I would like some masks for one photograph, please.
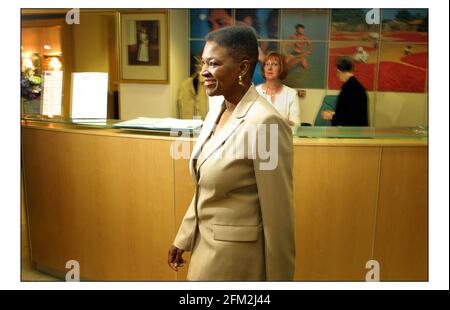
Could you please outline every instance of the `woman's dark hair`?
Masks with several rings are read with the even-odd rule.
[[[288,74],[288,69],[285,61],[285,57],[283,55],[273,51],[268,53],[265,57],[261,67],[261,71],[263,76],[265,77],[264,72],[265,63],[271,59],[276,59],[279,63],[280,68],[279,79],[282,80],[286,78]]]
[[[253,75],[258,59],[258,45],[255,32],[250,26],[228,26],[209,33],[206,37],[206,41],[212,41],[228,49],[230,55],[237,63],[245,59],[249,60],[250,64],[250,74]]]
[[[352,72],[353,70],[354,64],[353,66],[353,61],[350,57],[346,56],[336,59],[338,60],[337,61],[336,66],[339,71],[344,72]]]

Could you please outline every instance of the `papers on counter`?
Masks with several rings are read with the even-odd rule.
[[[187,119],[165,118],[153,118],[139,117],[137,118],[117,123],[112,126],[118,128],[143,129],[165,131],[192,131],[198,129],[202,126],[203,121],[199,119]]]
[[[105,126],[109,123],[107,123],[107,119],[97,119],[79,118],[74,118],[76,119],[72,119],[72,123],[77,124],[85,124],[97,126]]]

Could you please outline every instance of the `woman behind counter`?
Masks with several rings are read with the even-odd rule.
[[[290,126],[300,125],[300,109],[299,98],[296,90],[282,84],[281,79],[286,78],[288,70],[283,56],[275,52],[271,52],[265,57],[262,69],[265,82],[257,86],[256,89],[258,93],[274,105],[279,112],[288,122]]]
[[[204,85],[209,96],[223,95],[225,99],[220,108],[211,110],[208,114],[194,148],[190,162],[190,172],[194,179],[196,187],[194,196],[168,254],[168,264],[176,272],[185,262],[181,255],[186,251],[192,251],[188,271],[187,279],[206,281],[292,280],[294,275],[295,253],[294,217],[292,183],[292,137],[290,128],[273,106],[260,96],[251,83],[258,57],[257,39],[253,30],[245,26],[233,26],[214,31],[208,35],[202,57],[203,66],[201,73],[204,78]],[[269,161],[275,160],[275,164],[269,167],[264,165],[268,160],[258,152],[260,147],[265,149],[268,144],[271,150]],[[243,151],[243,156],[230,156],[234,151]],[[267,135],[262,130],[267,128]]]

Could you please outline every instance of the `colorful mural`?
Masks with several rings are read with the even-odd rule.
[[[428,62],[428,9],[380,9],[379,14],[379,23],[367,24],[367,15],[374,11],[366,9],[191,9],[190,19],[191,23],[191,73],[194,68],[194,56],[200,56],[204,43],[204,38],[208,32],[232,24],[242,24],[251,25],[257,33],[262,56],[270,51],[278,51],[285,55],[289,73],[283,83],[294,88],[331,89],[336,90],[341,88],[341,82],[337,79],[335,66],[338,56],[351,56],[355,62],[355,75],[369,91],[404,92],[426,93]],[[262,82],[263,78],[258,66],[252,81],[256,84]]]

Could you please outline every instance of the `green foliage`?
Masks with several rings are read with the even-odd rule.
[[[405,21],[406,22],[414,19],[415,18],[411,13],[410,11],[406,10],[399,10],[397,14],[396,15],[396,19],[401,21]]]
[[[332,21],[335,22],[343,22],[352,25],[357,25],[363,23],[365,23],[365,14],[364,10],[360,9],[333,9],[332,12]]]

